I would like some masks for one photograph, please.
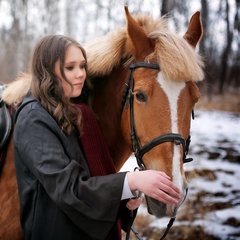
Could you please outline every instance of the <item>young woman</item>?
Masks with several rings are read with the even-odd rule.
[[[14,133],[15,157],[20,203],[21,224],[25,235],[25,239],[42,240],[66,240],[121,239],[120,220],[122,218],[122,226],[126,226],[129,219],[129,210],[135,210],[140,204],[142,199],[134,199],[134,190],[139,190],[153,198],[166,203],[178,203],[180,196],[179,191],[166,174],[157,171],[125,172],[107,174],[100,176],[91,172],[87,154],[84,150],[84,141],[79,138],[79,129],[84,128],[84,118],[76,102],[81,94],[87,75],[87,64],[86,53],[79,43],[70,37],[59,35],[50,35],[41,39],[36,46],[33,54],[31,71],[32,77],[31,93],[25,99],[16,114],[16,125]],[[98,159],[94,159],[98,165]]]

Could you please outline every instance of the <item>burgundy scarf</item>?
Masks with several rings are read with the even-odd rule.
[[[112,159],[107,148],[106,144],[99,126],[91,109],[85,104],[79,104],[82,114],[82,128],[80,137],[84,153],[87,159],[89,169],[92,176],[108,175],[116,172]],[[121,240],[121,220],[119,219],[114,226],[107,239],[108,240]]]

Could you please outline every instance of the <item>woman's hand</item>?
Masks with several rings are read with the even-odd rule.
[[[144,170],[146,171],[133,172],[129,172],[128,175],[128,180],[129,186],[132,191],[134,190],[138,190],[142,192],[146,195],[164,203],[168,204],[172,203],[177,205],[181,198],[180,190],[174,185],[169,176],[167,176],[164,172],[153,170]]]
[[[126,207],[130,210],[134,210],[140,206],[143,200],[141,197],[139,198],[135,198],[131,199],[127,202]]]

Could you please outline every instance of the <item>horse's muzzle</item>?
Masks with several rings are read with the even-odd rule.
[[[148,213],[153,215],[159,218],[167,216],[170,217],[175,217],[180,206],[182,205],[186,198],[188,190],[188,188],[186,188],[184,192],[184,194],[182,194],[182,198],[181,199],[177,205],[173,204],[169,204],[167,205],[155,199],[145,196],[147,204]]]

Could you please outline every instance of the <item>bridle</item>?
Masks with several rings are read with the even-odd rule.
[[[126,85],[124,91],[122,101],[122,110],[126,105],[126,109],[130,108],[130,135],[132,147],[132,150],[136,158],[139,167],[138,168],[140,171],[145,169],[144,163],[142,159],[145,153],[146,153],[158,145],[167,142],[172,142],[177,145],[182,144],[183,152],[183,163],[189,162],[193,160],[192,158],[186,158],[189,150],[190,141],[190,134],[186,141],[182,135],[175,133],[167,133],[159,136],[142,146],[137,133],[135,125],[134,116],[134,94],[133,96],[134,88],[134,79],[133,74],[135,69],[140,68],[146,68],[151,69],[160,70],[160,66],[155,63],[139,62],[130,64],[130,71]],[[160,240],[165,238],[175,219],[173,216],[170,220],[166,230]],[[136,230],[132,225],[131,229],[135,234],[138,239],[142,239]],[[126,239],[129,239],[130,227],[127,233]],[[192,111],[192,117],[194,117],[194,113]]]
[[[134,81],[133,74],[135,69],[140,68],[144,68],[160,70],[159,64],[143,62],[139,62],[137,63],[132,63],[130,66],[130,73],[126,85],[123,96],[122,102],[124,107],[125,104],[127,109],[130,107],[130,134],[132,146],[132,150],[135,155],[140,170],[146,169],[145,168],[142,158],[145,153],[149,151],[156,146],[165,142],[172,142],[178,145],[182,144],[183,150],[183,163],[186,163],[192,161],[192,158],[186,158],[189,149],[190,141],[190,135],[186,141],[183,136],[179,134],[173,133],[169,133],[161,135],[155,138],[149,142],[142,146],[137,133],[136,130],[134,118],[134,97],[133,93],[134,89]]]

